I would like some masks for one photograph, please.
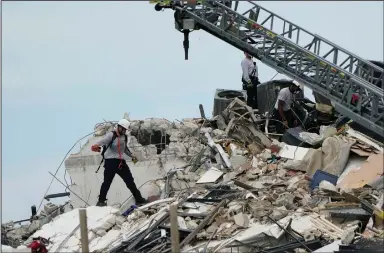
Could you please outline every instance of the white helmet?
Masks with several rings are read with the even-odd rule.
[[[295,80],[293,80],[292,83],[299,88],[301,88],[301,87],[300,83]]]
[[[118,125],[122,127],[127,130],[128,129],[129,129],[131,123],[127,120],[125,119],[121,119],[118,123]]]

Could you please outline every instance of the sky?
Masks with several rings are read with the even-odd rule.
[[[215,88],[241,89],[241,69],[240,65],[243,55],[241,51],[202,31],[190,33],[189,61],[184,61],[183,36],[174,27],[173,13],[169,11],[158,12],[147,2],[43,2],[2,2],[2,213],[2,222],[29,218],[31,205],[39,206],[51,179],[48,171],[54,173],[67,152],[78,139],[93,131],[94,125],[104,120],[119,120],[127,111],[134,120],[155,117],[173,119],[199,116],[198,104],[203,104],[207,115],[211,115]],[[262,6],[366,59],[383,61],[383,2],[269,2],[257,1]],[[260,81],[268,81],[275,75],[276,71],[258,61]],[[65,191],[59,183],[54,182],[49,193],[55,193]],[[58,172],[59,179],[63,180],[64,165]],[[78,151],[78,147],[71,153]]]

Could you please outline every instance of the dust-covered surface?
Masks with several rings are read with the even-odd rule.
[[[368,186],[377,179],[382,175],[364,176],[365,181],[358,184],[351,173],[383,166],[374,162],[377,155],[383,155],[375,146],[351,136],[345,131],[328,131],[328,135],[319,135],[322,139],[317,147],[301,148],[278,141],[259,127],[262,120],[258,115],[244,116],[251,109],[235,98],[225,111],[212,119],[187,119],[176,124],[166,120],[154,119],[139,121],[132,120],[133,124],[129,145],[142,162],[156,160],[157,169],[162,171],[157,179],[151,181],[140,191],[159,200],[133,210],[127,215],[122,215],[130,206],[129,201],[112,206],[103,207],[87,206],[89,247],[91,252],[120,252],[124,250],[140,252],[162,252],[170,249],[169,204],[178,202],[178,221],[181,248],[183,252],[233,252],[258,251],[271,252],[273,247],[280,247],[292,252],[302,252],[337,248],[339,244],[362,243],[361,238],[371,239],[383,237],[382,211],[383,207],[383,188]],[[8,242],[13,241],[13,247],[22,250],[37,236],[51,239],[47,247],[50,252],[77,252],[81,251],[78,210],[70,202],[61,207],[47,204],[43,214],[36,215],[33,225],[21,228],[12,223],[1,225]],[[113,125],[99,125],[97,135],[91,138],[90,143],[112,129]],[[81,159],[90,155],[86,144],[80,152],[72,156]],[[164,144],[150,143],[151,135],[159,135],[165,138]],[[181,160],[179,166],[171,166],[165,169],[167,161]],[[365,162],[347,162],[357,155]],[[66,163],[70,167],[75,168],[77,163],[73,160]],[[324,171],[329,173],[319,179],[316,175]],[[353,185],[353,187],[340,189],[340,185]],[[4,246],[3,251],[11,249]],[[132,171],[136,168],[131,163]]]

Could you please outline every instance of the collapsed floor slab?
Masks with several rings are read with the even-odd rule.
[[[140,187],[150,181],[163,178],[170,170],[186,166],[188,160],[201,151],[205,147],[197,140],[198,126],[193,120],[185,120],[177,123],[173,123],[164,119],[149,119],[140,121],[132,121],[132,130],[129,137],[128,146],[138,159],[139,163],[133,164],[129,157],[125,156],[134,178],[137,186]],[[70,155],[65,162],[65,167],[73,183],[69,187],[74,194],[71,194],[71,201],[74,208],[83,207],[87,205],[96,203],[103,178],[103,173],[104,169],[101,165],[99,172],[95,173],[102,159],[101,155],[91,151],[91,146],[103,137],[106,132],[113,130],[112,124],[107,123],[97,125],[95,135],[88,139],[87,143],[83,145],[78,153]],[[120,177],[115,177],[113,184],[112,184],[107,197],[109,205],[120,206],[125,203],[131,194]],[[146,191],[145,186],[142,190],[142,195],[146,198],[151,196],[151,192]]]

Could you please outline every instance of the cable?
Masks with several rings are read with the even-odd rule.
[[[273,79],[280,73],[276,71],[275,75],[271,78],[269,82],[273,80]]]
[[[89,206],[90,206],[87,202],[73,191],[71,189],[67,189],[86,204]],[[66,185],[62,182],[55,176],[50,172],[49,172],[56,180],[64,186]]]
[[[94,131],[86,135],[81,138],[76,142],[75,143],[66,154],[58,167],[53,175],[56,176],[60,168],[64,162],[68,155],[77,144],[79,142],[89,136],[95,133],[97,131]],[[39,211],[41,207],[44,200],[44,198],[47,194],[55,178],[53,176],[52,179],[43,197],[37,210],[37,212]]]

